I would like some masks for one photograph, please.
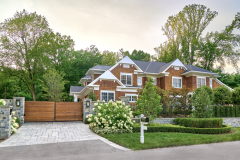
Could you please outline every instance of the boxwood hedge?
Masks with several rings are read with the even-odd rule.
[[[222,128],[195,128],[187,127],[176,125],[166,124],[168,125],[162,124],[155,124],[147,127],[147,130],[143,131],[146,132],[172,132],[189,133],[206,134],[217,134],[229,132],[231,131],[231,126],[227,125],[222,125]],[[133,132],[140,132],[140,124],[135,124],[133,128]]]
[[[222,118],[176,118],[172,121],[181,126],[189,127],[202,128],[221,128],[223,122]]]

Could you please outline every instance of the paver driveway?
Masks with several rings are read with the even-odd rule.
[[[90,130],[88,125],[80,121],[75,121],[73,122],[27,122],[22,125],[17,131],[15,134],[14,134],[9,138],[1,143],[0,142],[0,147],[20,146],[23,145],[43,144],[50,143],[69,142],[73,141],[94,140],[99,139],[103,141],[112,146],[122,150],[130,150],[115,144],[100,136],[94,133]]]

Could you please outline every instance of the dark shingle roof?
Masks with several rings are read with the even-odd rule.
[[[184,66],[188,69],[183,73],[186,73],[192,71],[204,72],[209,73],[215,73],[210,71],[196,66],[190,65],[185,64]]]
[[[91,79],[91,76],[88,76],[88,75],[82,78],[83,79]]]
[[[149,65],[145,71],[145,72],[152,73],[159,73],[159,71],[162,67],[163,66],[167,63],[162,62],[158,62],[152,61]]]
[[[97,65],[92,68],[91,69],[101,70],[105,70],[105,71],[110,69],[112,66],[101,65]]]
[[[73,92],[80,92],[86,87],[84,86],[70,86],[70,91]]]
[[[143,71],[145,71],[148,66],[150,63],[151,62],[143,61],[133,60],[134,63]]]
[[[164,65],[159,69],[159,73],[160,73],[167,69],[175,60],[174,60],[170,62],[165,64],[166,65]]]

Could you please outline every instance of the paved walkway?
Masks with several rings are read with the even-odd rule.
[[[84,122],[77,121],[73,121],[75,122],[27,122],[22,125],[17,131],[16,133],[11,136],[11,137],[1,143],[0,142],[0,147],[22,146],[25,145],[46,144],[51,143],[70,142],[75,141],[96,140],[101,140],[110,145],[116,148],[126,151],[130,150],[128,149],[115,144],[100,136],[99,136],[90,130],[88,125],[83,123]]]

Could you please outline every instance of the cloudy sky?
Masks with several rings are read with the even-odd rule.
[[[166,40],[166,38],[160,28],[166,23],[168,17],[177,13],[182,10],[184,6],[191,4],[201,4],[206,6],[213,11],[217,11],[218,15],[209,25],[203,34],[213,31],[220,31],[232,22],[237,12],[240,12],[240,0],[0,0],[0,22],[3,22],[7,18],[13,17],[13,14],[24,9],[30,12],[36,12],[41,15],[45,16],[54,32],[59,32],[63,35],[70,35],[75,42],[75,48],[76,50],[88,48],[91,45],[96,45],[100,51],[107,50],[117,52],[121,47],[125,50],[131,51],[135,49],[142,50],[151,54],[155,54],[154,48]],[[234,72],[235,69],[228,65],[225,69],[226,72]]]

